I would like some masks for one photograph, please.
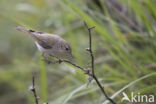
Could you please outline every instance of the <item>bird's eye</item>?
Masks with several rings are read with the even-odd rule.
[[[70,50],[68,49],[70,48],[66,48],[66,51]]]

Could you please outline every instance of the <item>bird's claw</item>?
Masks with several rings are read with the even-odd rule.
[[[61,59],[58,59],[58,62],[59,64],[63,62]]]
[[[44,58],[45,59],[41,59],[44,61],[48,64],[53,63],[49,60]]]

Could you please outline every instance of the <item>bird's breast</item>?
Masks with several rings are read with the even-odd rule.
[[[36,42],[35,43],[36,45],[39,50],[44,53],[45,51],[46,53],[46,49],[45,49],[40,45]]]

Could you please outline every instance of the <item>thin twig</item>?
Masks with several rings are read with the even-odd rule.
[[[91,65],[92,69],[91,67],[92,71],[92,76],[94,76],[95,75],[94,70],[94,56],[92,50],[92,40],[91,33],[91,29],[95,28],[95,26],[89,28],[87,24],[84,22],[84,23],[88,30],[89,34],[89,49],[86,50],[89,51],[91,59]]]
[[[43,60],[45,61],[49,64],[62,63],[63,62],[73,65],[73,66],[78,68],[84,72],[86,74],[90,76],[92,76],[92,75],[89,71],[88,69],[82,67],[77,64],[70,61],[71,60],[63,59],[58,59],[58,61],[53,62],[53,61],[46,59]]]
[[[73,63],[70,61],[65,59],[60,59],[60,64],[61,62],[69,63],[70,64],[82,70],[82,71],[85,72],[85,74],[86,74],[90,76],[94,79],[104,95],[111,102],[112,102],[112,104],[118,104],[110,98],[105,91],[103,86],[103,87],[97,78],[96,76],[95,73],[93,74],[92,73],[89,73],[89,70],[86,69],[74,63]],[[50,61],[49,62],[50,63]],[[94,71],[93,72],[94,72]]]
[[[89,35],[89,49],[88,50],[90,54],[91,58],[91,62],[92,76],[93,78],[96,82],[99,87],[106,98],[111,102],[113,103],[111,104],[116,104],[116,102],[114,101],[109,97],[104,89],[104,88],[99,81],[95,74],[94,69],[94,57],[92,49],[92,42],[91,29],[95,28],[95,26],[93,27],[88,27],[88,25],[84,22],[87,29],[88,29]]]
[[[60,59],[60,61],[68,63],[82,70],[84,73],[90,75],[88,76],[92,76],[92,75],[89,71],[89,70],[80,66],[75,63],[73,63],[70,61],[66,59]]]
[[[37,95],[35,87],[35,77],[33,75],[32,80],[32,86],[30,86],[30,91],[32,91],[35,99],[36,104],[39,104],[39,100],[38,102],[39,97]]]

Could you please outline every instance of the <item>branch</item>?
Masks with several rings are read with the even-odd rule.
[[[92,40],[91,33],[91,29],[95,28],[95,26],[89,28],[87,24],[84,22],[84,23],[88,30],[89,34],[89,48],[86,50],[89,51],[91,59],[91,65],[92,73],[92,77],[95,76],[94,69],[94,56],[92,50]]]
[[[89,70],[82,67],[74,63],[73,63],[70,61],[66,59],[60,59],[61,62],[65,62],[70,64],[82,70],[84,73],[90,75],[88,76],[92,76],[92,75],[89,71]]]
[[[80,69],[86,74],[94,79],[100,89],[106,98],[107,99],[113,104],[118,104],[109,97],[104,89],[104,88],[99,81],[94,72],[94,56],[92,50],[92,42],[91,29],[95,28],[95,26],[91,27],[88,27],[88,26],[85,22],[85,26],[87,27],[89,33],[89,48],[87,48],[87,51],[89,51],[91,59],[91,72],[92,70],[91,74],[90,71],[72,62],[66,59],[58,59],[58,61],[54,62],[53,62],[50,60],[44,59],[46,62],[50,64],[51,63],[60,63],[64,62],[72,65],[75,67],[79,68]]]
[[[38,102],[39,97],[37,95],[35,87],[35,77],[33,75],[32,80],[32,87],[31,85],[29,89],[30,89],[31,92],[32,90],[35,100],[36,104],[39,104],[39,100]]]
[[[116,102],[114,101],[109,97],[104,89],[104,88],[99,81],[95,74],[94,69],[94,57],[92,49],[92,42],[91,29],[95,28],[95,26],[91,27],[87,27],[89,26],[84,22],[85,25],[88,30],[89,34],[89,49],[86,51],[89,51],[91,59],[91,63],[92,75],[93,78],[96,82],[99,87],[106,98],[111,102],[113,103],[111,104],[116,104]]]

